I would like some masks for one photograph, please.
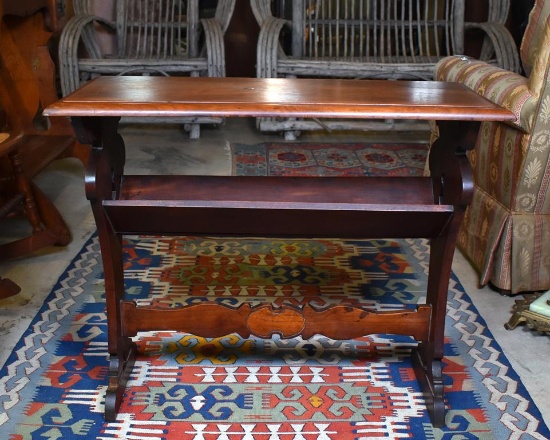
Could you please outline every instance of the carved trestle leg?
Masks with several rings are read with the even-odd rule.
[[[120,305],[124,298],[124,286],[121,235],[115,234],[108,223],[102,223],[101,229],[98,221],[98,230],[104,230],[98,234],[102,250],[104,273],[108,331],[108,346],[109,356],[108,385],[105,398],[105,421],[115,421],[119,409],[127,382],[133,368],[136,356],[136,344],[129,338],[124,336],[122,331]]]
[[[102,206],[104,200],[114,199],[118,197],[125,159],[125,149],[123,139],[117,132],[119,118],[101,118],[88,117],[73,119],[80,143],[93,145],[85,178],[86,195],[91,205],[97,227],[103,262],[108,332],[108,350],[110,358],[109,362],[108,385],[105,401],[105,417],[107,421],[114,421],[121,403],[126,383],[133,367],[136,355],[136,348],[131,339],[122,335],[120,305],[125,296],[122,245],[122,235],[116,232],[109,221]]]
[[[436,427],[445,427],[445,410],[443,380],[443,368],[442,363],[444,343],[444,333],[447,295],[451,264],[447,261],[452,260],[454,247],[450,250],[445,248],[445,242],[450,239],[449,235],[450,231],[446,231],[444,234],[432,240],[430,248],[429,278],[428,282],[427,303],[431,305],[433,312],[429,326],[430,331],[426,343],[422,341],[412,354],[412,359],[417,379],[423,392],[425,401],[432,423]],[[455,223],[454,218],[451,223]]]
[[[426,303],[432,307],[432,312],[427,343],[422,342],[413,353],[413,362],[417,378],[422,389],[430,417],[435,427],[445,427],[445,408],[443,382],[443,365],[445,320],[449,283],[458,234],[466,209],[472,198],[473,183],[469,164],[465,152],[474,147],[479,127],[479,122],[449,121],[439,121],[438,126],[440,135],[431,148],[429,162],[434,191],[434,203],[454,206],[454,212],[448,223],[438,236],[431,239],[428,283]]]

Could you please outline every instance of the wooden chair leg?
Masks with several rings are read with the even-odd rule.
[[[14,150],[8,155],[12,165],[16,181],[16,184],[18,192],[25,195],[24,204],[26,216],[33,229],[33,235],[42,232],[43,229],[38,210],[34,198],[30,182],[26,176],[23,169],[23,165],[18,153],[18,150]]]
[[[27,178],[23,168],[23,164],[19,157],[17,148],[8,154],[11,163],[16,185],[17,196],[16,200],[23,204],[25,217],[32,227],[32,232],[29,236],[11,241],[0,246],[0,261],[21,256],[50,245],[65,246],[71,241],[71,235],[68,227],[63,218],[55,206],[41,190]],[[7,206],[5,210],[10,210],[15,207]]]

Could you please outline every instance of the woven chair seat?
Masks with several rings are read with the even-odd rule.
[[[200,0],[116,0],[116,15],[113,19],[94,15],[94,2],[90,0],[73,0],[75,15],[65,26],[61,35],[59,47],[60,79],[63,96],[72,92],[89,80],[101,75],[179,75],[225,77],[225,57],[224,34],[228,27],[235,5],[235,0],[218,0],[212,17],[201,17]],[[223,118],[193,118],[176,120],[166,119],[151,120],[147,122],[181,122],[192,138],[200,137],[200,124],[223,123]],[[111,47],[104,41],[106,35],[112,35]]]

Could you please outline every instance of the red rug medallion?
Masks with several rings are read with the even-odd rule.
[[[344,177],[363,176],[407,176],[422,175],[428,152],[427,144],[390,144],[378,143],[374,144],[354,143],[323,143],[319,144],[305,143],[265,143],[256,145],[232,144],[233,162],[233,175],[266,176],[340,176]]]

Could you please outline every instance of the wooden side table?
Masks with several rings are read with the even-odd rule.
[[[86,177],[86,194],[91,203],[98,229],[104,268],[108,318],[109,382],[106,400],[106,419],[114,421],[135,356],[135,344],[129,339],[141,331],[168,330],[185,332],[206,337],[217,337],[236,332],[245,337],[252,335],[268,338],[275,334],[288,338],[302,335],[305,339],[319,333],[334,339],[347,339],[375,333],[412,335],[420,344],[413,354],[419,381],[425,393],[427,404],[434,426],[444,425],[442,365],[447,292],[458,228],[472,196],[472,182],[465,151],[473,147],[480,121],[509,121],[515,119],[512,113],[495,105],[458,84],[434,82],[227,78],[101,77],[46,109],[46,116],[71,116],[81,142],[93,145],[93,151]],[[122,234],[142,234],[371,238],[431,238],[427,302],[413,310],[377,313],[358,308],[337,306],[318,311],[306,306],[302,308],[243,305],[235,310],[218,304],[203,303],[180,309],[160,310],[150,307],[138,307],[134,302],[125,300],[121,245]],[[323,178],[188,176],[124,176],[124,143],[116,128],[120,118],[136,116],[169,117],[190,115],[233,117],[325,117],[436,120],[441,134],[429,153],[431,177],[393,178],[364,177],[350,178]]]

